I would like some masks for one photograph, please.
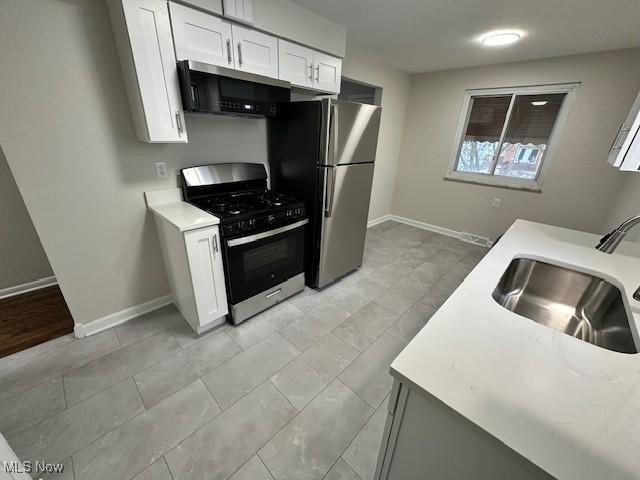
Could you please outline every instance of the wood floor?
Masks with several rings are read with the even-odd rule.
[[[0,358],[72,332],[74,324],[66,303],[58,286],[54,286],[0,300]]]

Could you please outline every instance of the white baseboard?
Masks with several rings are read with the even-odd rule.
[[[384,216],[368,221],[367,226],[367,228],[370,228],[376,225],[384,222],[391,219],[391,215],[384,215]]]
[[[0,299],[2,299],[26,293],[58,284],[55,276],[50,276],[30,282],[12,287],[8,287],[0,290]]]
[[[77,338],[81,338],[92,335],[121,324],[131,319],[167,305],[173,302],[173,295],[167,295],[133,306],[86,323],[76,323],[74,329],[74,333]]]
[[[388,220],[394,221],[419,228],[455,238],[468,243],[485,247],[490,247],[493,243],[489,238],[465,232],[462,232],[447,228],[395,215],[390,214],[378,218],[368,222],[368,228]]]

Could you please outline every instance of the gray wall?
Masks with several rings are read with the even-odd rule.
[[[176,186],[175,176],[179,168],[202,163],[237,161],[264,162],[266,158],[266,121],[210,116],[186,115],[189,145],[151,145],[136,141],[106,7],[102,0],[4,0],[0,20],[0,41],[3,63],[0,73],[0,125],[0,142],[75,320],[84,323],[167,294],[169,289],[152,219],[145,210],[143,191]],[[353,78],[385,87],[383,126],[389,133],[381,133],[372,207],[375,216],[389,214],[410,75],[382,65],[372,58],[350,53],[343,69]],[[170,178],[157,180],[154,166],[157,161],[167,162]]]
[[[640,88],[640,49],[618,51],[421,74],[412,77],[401,160],[396,183],[392,210],[395,214],[435,225],[494,238],[503,232],[517,217],[592,232],[601,232],[626,177],[606,163],[607,152],[619,126],[626,116]],[[546,171],[541,194],[442,181],[451,160],[456,128],[466,89],[559,83],[581,82],[555,153]],[[491,209],[493,198],[502,198],[501,209]]]
[[[603,231],[609,231],[615,228],[625,220],[629,218],[640,214],[640,173],[631,172],[626,174],[626,180],[614,206],[607,219],[605,227]],[[640,227],[635,227],[628,235],[626,240],[640,243]]]
[[[391,213],[391,209],[394,187],[400,156],[400,151],[405,122],[407,103],[409,95],[410,75],[395,68],[383,64],[374,56],[358,49],[348,42],[346,55],[342,73],[344,77],[382,88],[382,116],[376,156],[376,160],[369,216],[370,221]]]
[[[0,232],[0,289],[19,285],[53,275],[52,271],[42,246],[7,163],[3,152],[0,147],[0,223],[1,227]]]
[[[0,142],[75,320],[84,323],[166,294],[169,289],[151,216],[145,210],[143,191],[176,186],[176,169],[199,163],[233,161],[263,162],[266,157],[266,122],[258,120],[186,115],[190,143],[186,145],[151,145],[136,141],[106,7],[102,0],[7,0],[2,3],[0,30],[3,65],[0,71]],[[155,161],[167,162],[170,179],[156,179]]]

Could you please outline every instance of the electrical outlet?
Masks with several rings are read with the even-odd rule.
[[[501,199],[497,198],[494,198],[492,203],[491,206],[492,208],[496,209],[500,208],[501,203]]]
[[[155,163],[157,175],[158,178],[167,178],[168,174],[167,171],[167,167],[165,162],[157,162]]]

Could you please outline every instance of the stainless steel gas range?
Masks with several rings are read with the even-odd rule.
[[[304,264],[305,226],[308,222],[304,204],[296,199],[267,189],[267,172],[262,164],[243,163],[198,166],[180,170],[184,200],[219,218],[225,274],[231,321],[236,324],[304,289]]]

